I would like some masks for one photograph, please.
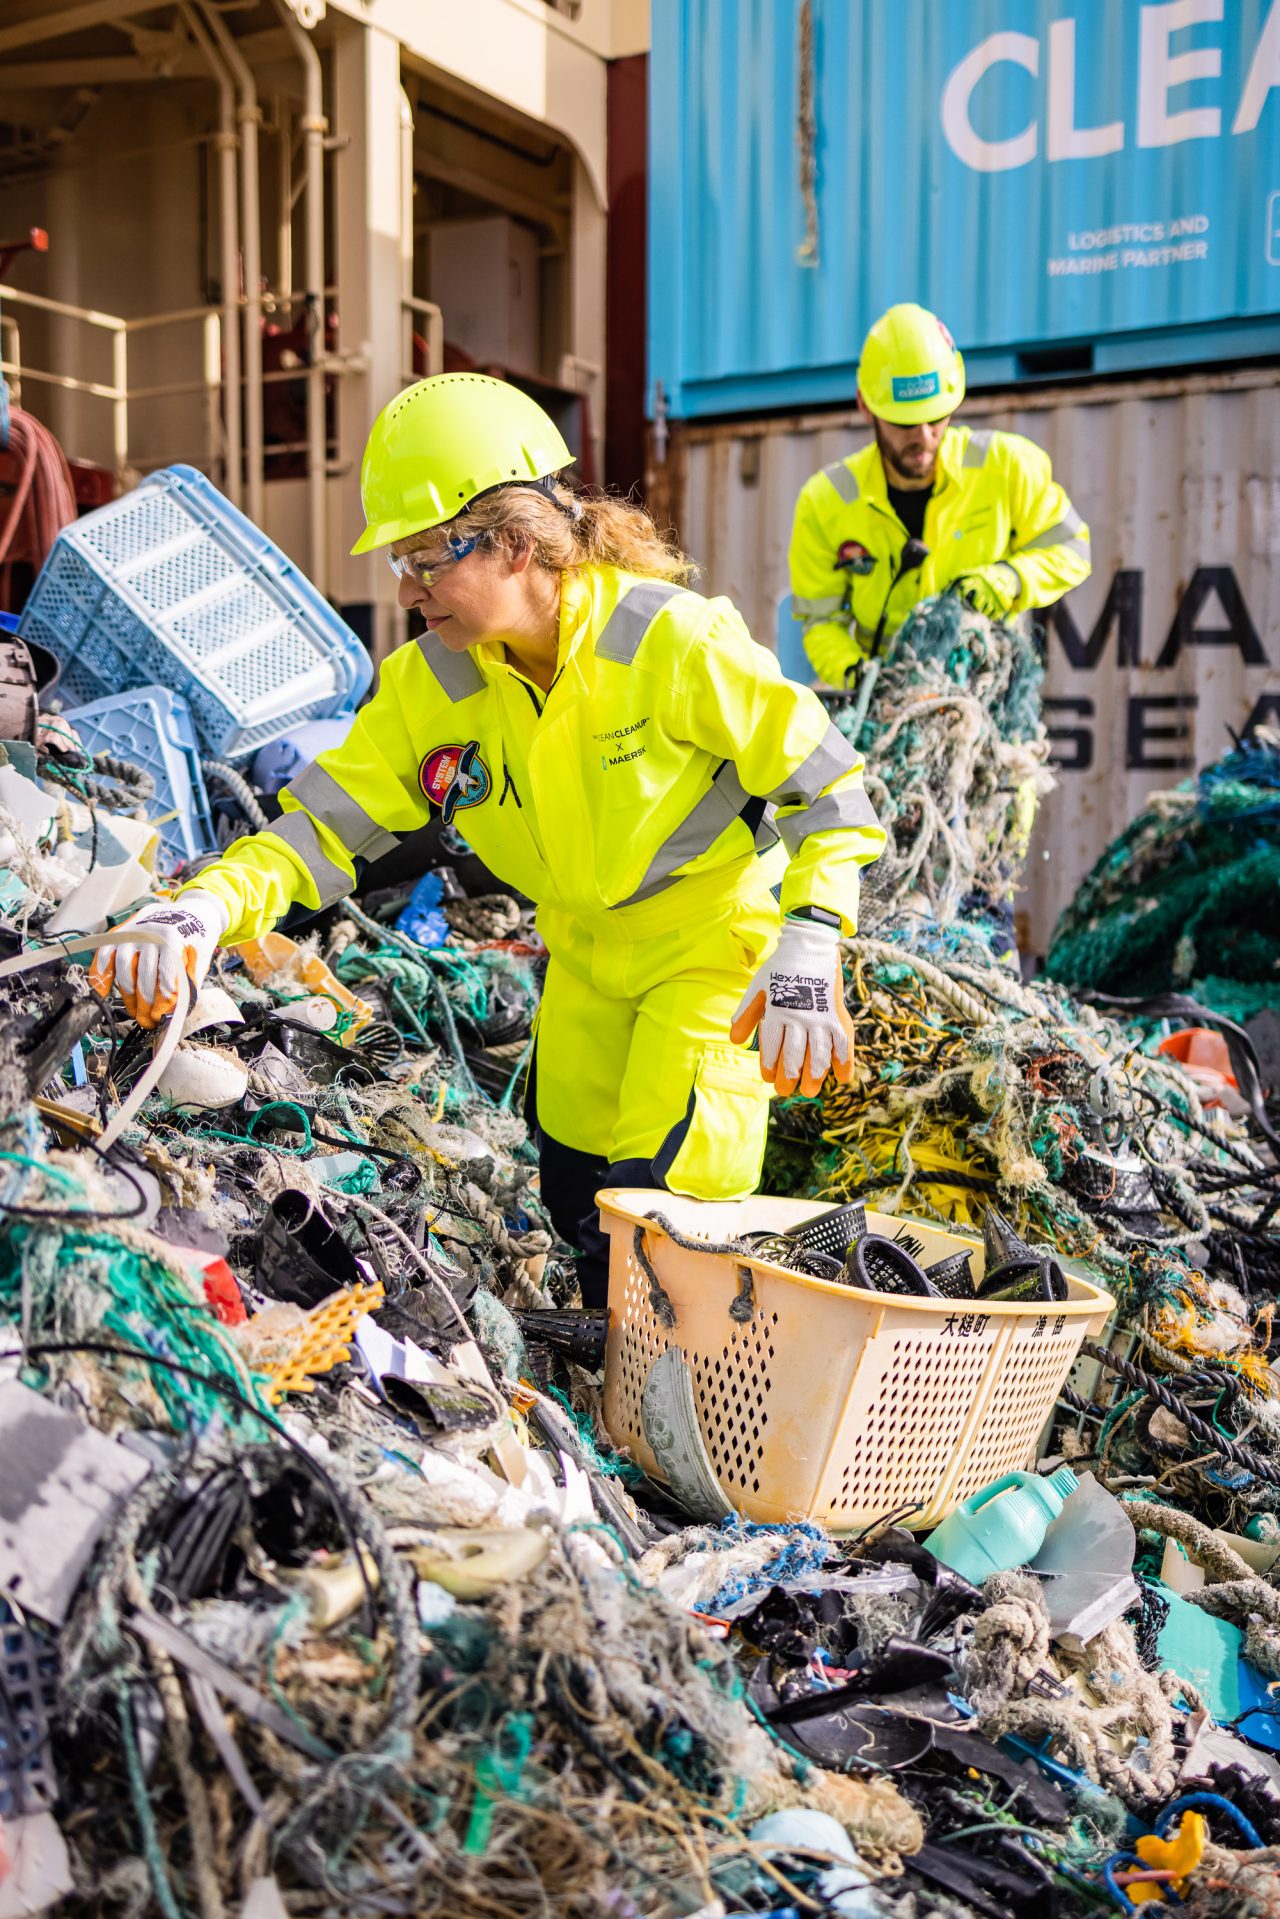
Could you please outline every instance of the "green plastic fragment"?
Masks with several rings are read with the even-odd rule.
[[[480,1757],[475,1767],[476,1791],[463,1848],[466,1854],[479,1855],[486,1850],[492,1831],[495,1805],[498,1798],[528,1799],[528,1790],[522,1787],[522,1775],[532,1744],[533,1717],[527,1713],[508,1714],[499,1726],[493,1748]]]

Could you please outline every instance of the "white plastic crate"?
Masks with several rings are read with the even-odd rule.
[[[130,494],[84,517],[60,533],[23,610],[19,632],[51,649],[62,663],[61,687],[70,702],[85,703],[145,684],[163,685],[187,700],[201,748],[214,757],[242,759],[301,723],[351,709],[369,691],[373,664],[356,635],[285,555],[194,468],[177,466],[152,475]]]

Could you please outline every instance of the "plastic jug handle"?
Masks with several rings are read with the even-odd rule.
[[[981,1489],[964,1501],[959,1509],[969,1514],[976,1514],[988,1505],[1008,1491],[1020,1488],[1025,1482],[1027,1476],[1024,1472],[1014,1471],[1008,1473],[992,1484]]]

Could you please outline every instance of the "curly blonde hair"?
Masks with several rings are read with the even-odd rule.
[[[600,492],[577,493],[558,478],[541,487],[521,484],[501,486],[476,498],[455,523],[457,531],[530,545],[536,562],[556,573],[596,565],[611,566],[645,577],[687,584],[697,573],[696,565],[681,552],[672,534],[662,532],[645,509],[637,503]]]

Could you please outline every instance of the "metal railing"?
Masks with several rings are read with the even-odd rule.
[[[427,351],[426,374],[431,375],[443,372],[444,324],[442,309],[429,301],[410,295],[404,295],[401,302],[402,320],[401,380],[407,386],[420,377],[414,368],[413,340],[415,319],[426,320],[425,335]]]
[[[24,382],[37,383],[107,402],[112,410],[112,459],[119,482],[128,486],[133,469],[130,458],[130,406],[145,401],[203,395],[207,470],[225,472],[226,449],[221,410],[222,378],[222,328],[220,308],[204,305],[130,319],[73,305],[6,286],[2,295],[4,307],[20,306],[59,319],[67,319],[110,336],[111,380],[97,381],[32,365],[22,359],[18,326],[11,312],[0,318],[0,342],[4,342],[0,371],[14,379],[16,399]],[[148,385],[130,386],[130,343],[135,336],[171,326],[198,326],[202,336],[202,371],[198,378]]]
[[[130,319],[6,287],[0,293],[0,370],[9,381],[14,403],[20,405],[24,380],[104,401],[112,408],[113,461],[120,484],[127,486],[138,470],[130,433],[129,407],[141,402],[203,394],[205,401],[205,470],[227,484],[228,447],[221,407],[225,384],[222,363],[223,306],[198,306]],[[70,319],[110,337],[111,380],[93,380],[36,366],[23,360],[19,324],[8,308],[14,304],[57,319]],[[136,335],[171,326],[199,324],[203,331],[200,377],[148,385],[130,385],[130,343]],[[322,337],[313,344],[313,360],[263,372],[263,386],[298,382],[364,370],[361,355],[326,352]],[[439,309],[424,301],[413,301],[414,310],[427,318],[429,355],[433,370],[439,370],[443,356],[443,322]],[[265,293],[262,299],[263,314],[289,313],[308,299],[305,291]],[[307,450],[307,442],[270,444],[264,448],[265,457]],[[411,357],[412,315],[406,313],[405,346]],[[334,442],[326,449],[333,472]],[[165,465],[165,459],[148,459],[147,465]],[[174,457],[191,458],[191,448]]]
[[[223,412],[225,382],[222,357],[224,306],[203,305],[131,318],[83,307],[6,286],[0,293],[0,371],[9,382],[14,403],[21,404],[23,385],[29,382],[103,402],[111,409],[112,460],[119,485],[128,489],[146,468],[167,464],[167,458],[149,456],[139,463],[129,410],[147,401],[204,396],[204,469],[226,489],[228,482],[228,444]],[[77,324],[109,339],[111,378],[96,380],[35,365],[23,357],[21,331],[12,307]],[[131,385],[131,344],[137,336],[184,325],[200,329],[201,370],[199,376],[152,384]],[[401,378],[405,385],[420,377],[414,367],[414,331],[425,337],[427,374],[444,370],[444,319],[440,306],[415,296],[402,297]],[[312,343],[311,360],[263,372],[263,385],[293,383],[367,371],[367,360],[360,351],[326,351],[323,331]],[[290,313],[310,297],[300,290],[263,294],[262,312]],[[266,444],[264,457],[308,451],[308,441]],[[330,476],[342,471],[334,439],[326,434],[325,471]],[[192,460],[192,449],[185,446],[175,457]]]

